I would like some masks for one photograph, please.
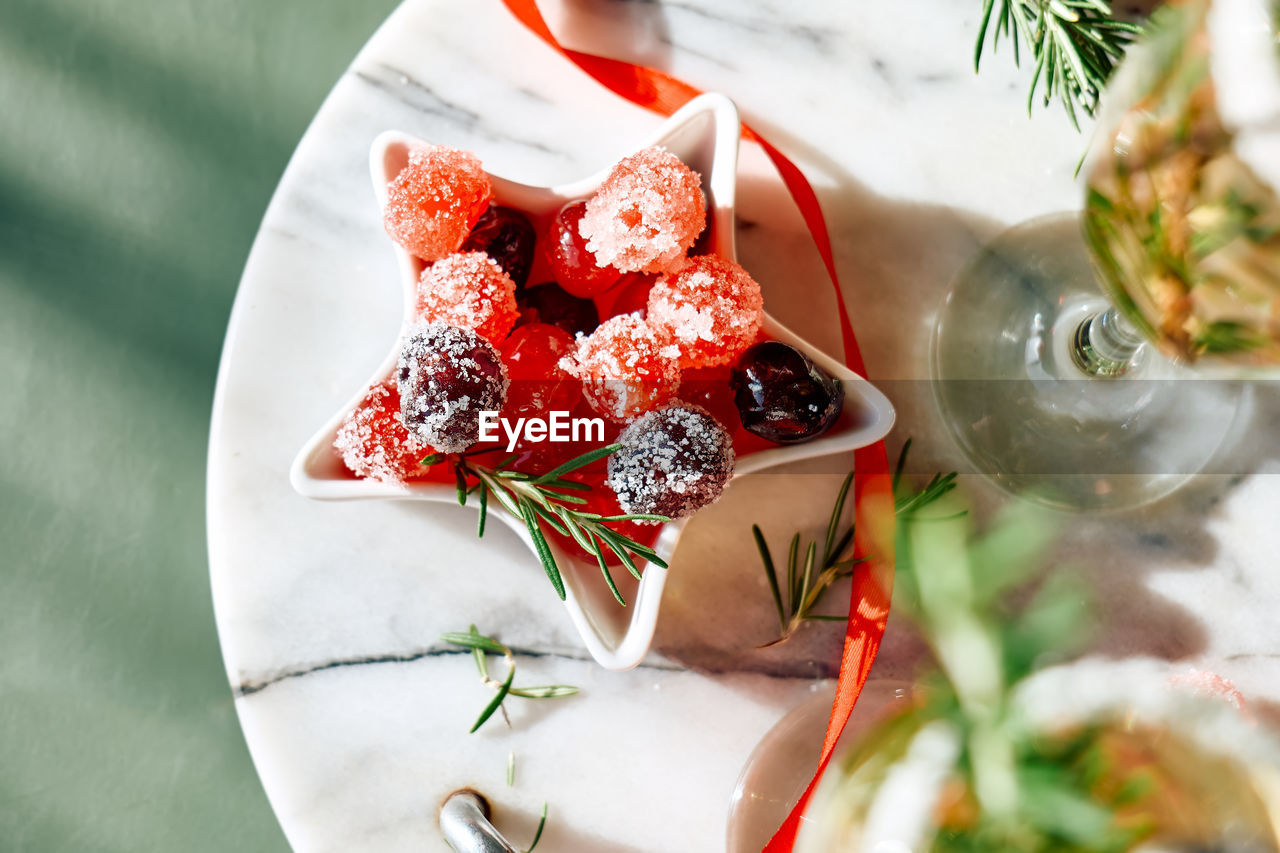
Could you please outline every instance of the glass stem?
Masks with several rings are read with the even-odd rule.
[[[1094,314],[1082,321],[1077,328],[1070,348],[1072,360],[1076,367],[1090,377],[1115,378],[1131,374],[1140,367],[1144,359],[1146,341],[1122,313],[1113,307],[1105,311]]]

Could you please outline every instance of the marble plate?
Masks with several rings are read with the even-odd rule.
[[[545,801],[552,814],[540,849],[621,853],[720,849],[735,778],[751,749],[783,712],[815,691],[839,654],[840,626],[814,626],[804,643],[758,655],[751,650],[771,637],[769,593],[751,551],[748,522],[759,519],[773,537],[822,519],[848,459],[812,465],[803,478],[781,469],[736,480],[723,501],[690,522],[668,584],[659,630],[667,653],[717,672],[691,671],[653,652],[628,672],[607,671],[589,656],[520,538],[498,524],[477,542],[472,512],[425,501],[315,501],[295,493],[288,468],[299,447],[376,371],[401,325],[403,306],[397,261],[382,231],[366,165],[371,141],[386,128],[483,153],[487,169],[553,187],[602,169],[660,127],[662,120],[613,96],[554,55],[491,1],[410,0],[391,17],[343,76],[301,140],[260,227],[229,324],[211,425],[208,482],[208,529],[211,588],[228,680],[258,774],[292,847],[300,851],[446,851],[435,824],[438,806],[451,791],[469,785],[489,795],[501,830],[526,845]],[[746,145],[739,166],[743,262],[761,279],[771,311],[820,347],[840,345],[821,265],[766,160]],[[473,735],[465,734],[489,695],[467,657],[437,638],[473,622],[515,649],[520,683],[570,683],[583,688],[580,697],[552,702],[509,701],[511,728],[495,720]],[[742,652],[731,656],[701,640],[704,631]],[[512,751],[517,760],[515,785],[507,787],[504,768]],[[453,33],[484,34],[483,50]],[[822,476],[829,487],[799,481]],[[741,538],[726,548],[725,530]]]
[[[638,583],[624,571],[615,572],[621,592],[631,606],[623,608],[611,597],[594,561],[572,555],[552,540],[548,543],[563,574],[566,611],[593,658],[612,670],[636,666],[650,649],[668,570],[655,566],[647,567]],[[736,260],[734,208],[740,122],[735,105],[723,95],[705,94],[685,105],[631,150],[663,145],[702,175],[710,209],[711,244],[719,255]],[[793,345],[843,382],[846,392],[844,411],[828,433],[807,443],[771,448],[739,459],[735,477],[785,463],[854,450],[881,439],[891,429],[895,414],[887,398],[863,378],[809,344],[766,314],[763,330],[770,337]],[[290,481],[299,493],[316,499],[351,500],[386,498],[416,499],[456,504],[456,488],[436,483],[391,484],[351,478],[333,447],[337,430],[363,397],[367,388],[390,377],[399,354],[399,336],[369,381],[301,448],[290,470]],[[609,173],[608,167],[584,179],[551,187],[538,187],[489,174],[496,201],[527,212],[541,234],[554,213],[567,202],[591,195]],[[370,157],[371,177],[380,205],[385,205],[386,184],[404,167],[410,147],[423,141],[402,133],[388,130],[374,141]],[[401,337],[412,324],[422,261],[395,246],[404,301]],[[663,525],[653,547],[664,561],[670,563],[687,520],[680,519]],[[499,510],[494,513],[530,548],[530,565],[537,565],[536,550],[522,520]]]

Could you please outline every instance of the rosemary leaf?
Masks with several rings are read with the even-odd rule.
[[[808,596],[813,571],[816,558],[816,543],[811,542],[807,548],[803,571],[801,576],[799,588],[794,600],[801,602],[803,604]]]
[[[793,611],[798,601],[795,591],[798,572],[798,554],[800,542],[800,535],[797,531],[793,536],[789,548],[788,557],[787,590],[789,601],[789,605]]]
[[[592,548],[588,549],[596,558],[600,569],[608,587],[615,598],[621,606],[627,606],[626,602],[619,590],[609,570],[600,545],[593,536],[592,541]]]
[[[485,723],[502,704],[511,689],[516,669],[514,661],[508,661],[508,675],[502,683],[498,691],[468,732],[473,734]]]
[[[846,477],[838,493],[828,525],[824,544],[823,557],[824,562],[834,557],[836,552],[832,550],[836,543],[836,538],[848,493],[853,480],[853,474],[851,471]]]
[[[780,626],[784,631],[787,625],[776,571],[770,551],[759,526],[753,523],[752,528],[753,536],[762,561],[775,605]]]
[[[468,488],[463,470],[460,466],[455,466],[454,470],[458,502],[460,506],[465,506],[468,492]]]
[[[506,783],[507,787],[511,787],[514,785],[515,777],[515,754],[513,750],[509,751],[506,770]]]
[[[512,687],[509,691],[510,695],[534,699],[559,698],[577,695],[580,691],[578,687],[569,685],[545,685],[547,686],[523,687]]]
[[[577,481],[558,478],[539,485],[543,485],[554,488],[584,491],[590,491],[592,487],[589,484]]]
[[[537,845],[543,833],[547,818],[547,814],[548,808],[547,803],[544,802],[540,820],[536,830],[534,838],[529,847],[524,850],[523,853],[531,853]]]
[[[563,580],[556,562],[543,533],[538,525],[536,512],[531,504],[525,503],[521,506],[521,514],[538,555],[557,595],[563,601],[566,597]]]
[[[477,526],[477,538],[483,538],[484,534],[487,517],[488,497],[489,491],[488,487],[482,483],[479,492],[479,512]]]
[[[619,558],[627,569],[637,580],[642,576],[623,543],[627,540],[619,541],[620,537],[603,528],[598,532],[605,543]]]
[[[500,654],[508,654],[510,649],[490,637],[469,632],[448,632],[440,635],[440,641],[469,648]]]

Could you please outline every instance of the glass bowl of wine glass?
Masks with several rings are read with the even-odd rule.
[[[1020,223],[988,244],[956,279],[939,314],[931,351],[935,397],[951,433],[975,467],[1009,490],[1065,509],[1123,509],[1166,496],[1207,465],[1230,434],[1249,392],[1249,381],[1280,366],[1280,73],[1277,4],[1271,0],[1182,0],[1157,9],[1108,86],[1084,174],[1083,210]]]

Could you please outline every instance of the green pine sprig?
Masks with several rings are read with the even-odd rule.
[[[511,649],[493,638],[479,633],[477,628],[473,623],[467,632],[452,632],[441,634],[440,641],[470,649],[482,682],[496,691],[494,697],[484,708],[469,731],[473,734],[500,709],[506,718],[504,702],[510,696],[532,699],[548,699],[569,697],[579,693],[579,687],[558,684],[528,687],[514,687],[516,667],[514,655]],[[490,675],[486,654],[501,654],[506,660],[507,670],[505,678],[500,681]],[[514,779],[514,753],[509,757],[508,772],[509,781]]]
[[[666,568],[667,564],[651,549],[609,526],[617,522],[630,521],[667,522],[668,516],[640,513],[631,513],[607,516],[581,509],[588,501],[579,493],[590,491],[589,485],[564,477],[570,473],[613,454],[622,445],[612,444],[582,454],[543,474],[537,475],[518,471],[508,467],[518,458],[514,454],[489,467],[477,461],[479,455],[493,452],[488,449],[457,454],[431,454],[421,460],[422,465],[449,464],[453,466],[459,505],[465,505],[470,494],[477,493],[479,505],[478,537],[483,537],[491,500],[524,524],[549,580],[561,601],[566,597],[563,577],[546,537],[546,528],[571,538],[580,547],[595,558],[605,581],[617,602],[626,607],[626,602],[610,572],[605,554],[611,551],[636,579],[642,577],[635,558]]]
[[[975,71],[979,68],[986,44],[988,30],[992,31],[991,45],[993,53],[1003,35],[1011,41],[1015,65],[1020,65],[1021,53],[1026,47],[1031,50],[1035,65],[1028,95],[1027,107],[1030,112],[1039,89],[1045,107],[1056,96],[1063,106],[1072,124],[1079,130],[1077,109],[1094,116],[1102,90],[1128,46],[1141,31],[1137,25],[1113,17],[1110,4],[1104,0],[984,0],[979,30],[975,46]]]
[[[838,580],[852,576],[856,567],[868,559],[852,554],[856,524],[843,525],[844,511],[854,475],[851,471],[845,478],[837,494],[823,540],[820,560],[817,541],[808,543],[801,558],[801,534],[796,532],[789,543],[784,587],[772,554],[759,525],[752,525],[752,532],[770,588],[779,622],[780,636],[758,648],[765,648],[785,642],[807,621],[847,621],[845,614],[819,614],[814,612],[828,589]],[[957,474],[935,475],[924,488],[903,495],[900,489],[907,456],[912,442],[908,439],[900,454],[893,481],[896,515],[910,515],[935,502],[955,488]]]

